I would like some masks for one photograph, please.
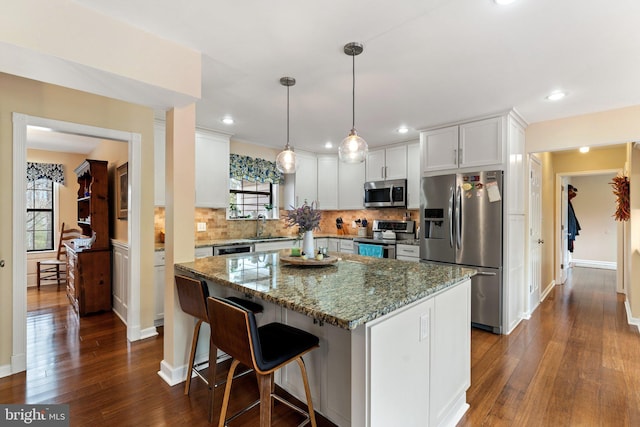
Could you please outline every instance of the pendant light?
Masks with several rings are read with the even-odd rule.
[[[295,85],[296,81],[293,77],[282,77],[280,80],[280,84],[287,87],[287,141],[283,151],[279,153],[276,159],[276,166],[279,171],[285,174],[290,174],[295,173],[297,167],[296,156],[293,149],[289,143],[289,87]]]
[[[352,42],[344,45],[344,53],[352,57],[352,116],[352,128],[347,137],[340,143],[339,150],[339,157],[342,162],[347,163],[360,163],[364,161],[367,155],[368,149],[366,141],[358,135],[355,126],[355,56],[359,55],[363,50],[363,45],[356,42]]]

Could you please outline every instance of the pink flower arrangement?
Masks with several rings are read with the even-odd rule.
[[[316,208],[315,202],[308,204],[306,199],[302,206],[298,208],[291,206],[291,210],[289,210],[285,219],[286,226],[289,227],[298,226],[300,232],[313,231],[311,230],[320,229],[319,225],[321,217],[321,213]]]

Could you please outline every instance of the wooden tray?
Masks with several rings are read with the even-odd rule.
[[[325,256],[322,260],[310,259],[303,259],[299,256],[282,256],[281,254],[280,259],[283,263],[288,264],[299,266],[321,266],[332,265],[338,261],[338,256]]]

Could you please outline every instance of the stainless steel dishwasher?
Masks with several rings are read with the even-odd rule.
[[[213,251],[214,249],[214,256],[241,253],[246,253],[254,251],[254,244],[239,244],[237,245],[214,246]]]

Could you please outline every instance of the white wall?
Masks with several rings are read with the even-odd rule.
[[[593,261],[605,263],[616,263],[617,226],[614,216],[616,199],[609,184],[615,174],[599,175],[574,176],[568,181],[578,189],[577,196],[571,201],[581,226],[580,234],[574,243],[574,250],[572,257],[574,261]]]

